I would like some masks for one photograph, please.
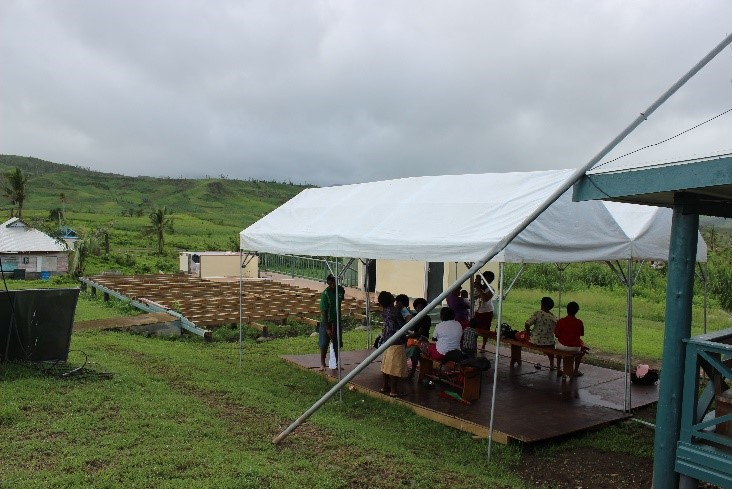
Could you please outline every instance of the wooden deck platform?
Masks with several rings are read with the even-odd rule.
[[[154,274],[134,276],[103,275],[88,277],[92,294],[96,293],[95,285],[114,291],[130,299],[151,302],[160,306],[180,312],[190,321],[202,328],[239,323],[240,315],[244,323],[267,321],[283,324],[289,319],[298,320],[320,317],[319,301],[323,283],[319,290],[299,287],[271,280],[255,279],[245,280],[240,290],[239,281],[212,281],[193,277],[183,274]],[[346,296],[341,309],[344,316],[363,317],[366,301]],[[374,303],[369,305],[371,310],[378,310],[379,306]]]
[[[533,443],[601,427],[631,417],[622,411],[624,398],[624,378],[622,372],[584,364],[580,368],[584,376],[569,380],[558,378],[555,371],[548,370],[546,357],[525,352],[522,365],[510,367],[510,351],[502,348],[499,364],[493,439],[500,443],[518,442]],[[401,403],[419,415],[484,438],[488,436],[493,382],[493,368],[484,373],[481,398],[470,405],[440,397],[439,393],[448,388],[439,384],[433,389],[420,385],[416,378],[410,382],[405,381],[400,384],[407,396],[395,399],[379,393],[382,381],[380,360],[376,360],[350,383],[360,392],[392,402]],[[656,402],[658,398],[658,386],[632,386],[632,408],[637,408]],[[284,360],[305,369],[316,372],[319,367],[319,354],[283,356]],[[351,370],[371,352],[366,350],[343,352],[342,363],[346,373]],[[494,363],[494,351],[490,348],[482,353]],[[336,372],[327,370],[330,381],[336,381]],[[534,368],[535,362],[544,366],[540,371]]]

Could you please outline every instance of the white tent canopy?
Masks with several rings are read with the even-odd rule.
[[[417,177],[325,188],[307,189],[240,233],[241,249],[271,253],[401,260],[445,261],[478,261],[493,246],[514,229],[572,175],[572,170]],[[603,260],[643,259],[666,260],[668,256],[672,210],[664,208],[601,201],[571,202],[571,188],[515,238],[494,260],[506,262],[577,262]],[[697,261],[706,261],[706,247],[700,236]]]

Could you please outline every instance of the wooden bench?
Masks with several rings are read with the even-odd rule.
[[[532,343],[508,338],[501,338],[500,344],[510,346],[511,353],[510,360],[510,367],[522,363],[522,350],[525,349],[545,354],[550,354],[562,359],[562,371],[565,376],[571,377],[575,377],[575,359],[577,355],[584,355],[584,353],[577,353],[563,350],[559,350],[551,346],[546,346],[536,345]],[[496,333],[492,331],[479,330],[477,335],[496,341]]]
[[[443,363],[434,360],[420,353],[419,364],[419,374],[418,379],[421,384],[425,379],[441,381],[456,389],[464,401],[468,404],[480,398],[482,373],[479,369],[467,366],[461,366],[455,362],[449,361]],[[434,366],[437,362],[437,368]]]

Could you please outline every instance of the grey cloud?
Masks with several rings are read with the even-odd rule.
[[[7,1],[0,6],[0,151],[134,175],[177,176],[227,175],[234,178],[260,178],[329,185],[417,175],[576,167],[586,162],[654,99],[728,33],[732,5],[721,0],[705,2],[481,2],[428,2],[155,1]],[[620,154],[679,132],[732,106],[732,50],[727,50],[614,153]],[[732,114],[637,158],[677,158],[729,148]]]

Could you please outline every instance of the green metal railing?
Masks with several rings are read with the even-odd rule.
[[[732,415],[732,398],[721,395],[732,381],[732,328],[685,340],[686,350],[680,434],[677,445],[675,469],[679,473],[724,487],[732,487]],[[709,380],[702,389],[700,374],[701,368]]]
[[[327,276],[336,270],[336,266],[341,277],[340,281],[343,286],[350,287],[358,287],[358,272],[356,268],[357,261],[353,261],[349,268],[342,274],[343,267],[352,260],[344,258],[325,257],[321,258],[261,253],[259,257],[259,271],[280,273],[296,277],[311,279],[324,282]]]

